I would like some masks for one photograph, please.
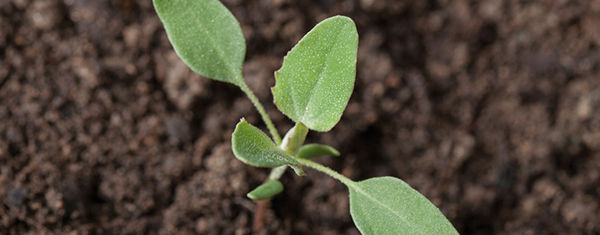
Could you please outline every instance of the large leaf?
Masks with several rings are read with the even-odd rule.
[[[235,156],[241,161],[247,164],[258,167],[268,167],[270,168],[285,165],[299,165],[299,163],[293,158],[289,156],[272,142],[270,138],[259,129],[251,125],[243,118],[237,125],[232,135],[232,149]]]
[[[176,52],[183,61],[195,72],[206,77],[238,85],[242,80],[242,65],[245,55],[245,40],[238,22],[227,8],[219,0],[154,0],[154,6],[159,17],[163,23],[168,37]]]
[[[410,234],[459,234],[452,225],[436,207],[426,198],[407,184],[401,180],[393,177],[379,177],[369,179],[349,185],[350,197],[350,209],[351,215],[357,227],[363,235],[387,235]]]
[[[310,129],[318,131],[329,131],[339,120],[347,104],[353,89],[356,69],[358,34],[354,23],[350,18],[343,16],[334,16],[319,23],[299,41],[284,59],[281,69],[275,73],[276,83],[272,90],[276,106],[287,116],[295,122],[302,122]]]

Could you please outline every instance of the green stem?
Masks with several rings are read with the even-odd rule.
[[[295,155],[298,149],[304,141],[308,132],[308,130],[306,126],[299,122],[293,127],[293,128],[289,130],[284,137],[281,144],[278,146],[284,151],[291,156]],[[282,176],[288,166],[283,166],[277,167],[272,169],[269,175],[268,180],[278,180]]]
[[[277,145],[280,145],[282,140],[277,130],[266,112],[264,108],[258,99],[252,91],[247,85],[245,82],[240,82],[239,86],[244,93],[246,94],[258,111],[266,125],[273,139]],[[242,81],[244,81],[243,78]]]
[[[287,168],[286,164],[272,169],[269,175],[268,180],[278,180],[283,174]]]
[[[324,166],[320,164],[307,159],[296,158],[294,159],[303,165],[324,173],[338,180],[342,183],[346,185],[348,187],[357,188],[356,183],[356,182],[331,169],[331,168]]]
[[[295,156],[298,150],[303,144],[308,133],[308,129],[305,125],[298,121],[295,126],[287,132],[282,141],[280,148],[286,152],[289,156]]]

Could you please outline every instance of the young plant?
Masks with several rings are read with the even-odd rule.
[[[250,199],[260,200],[272,197],[284,189],[278,180],[289,166],[299,175],[303,175],[303,167],[309,167],[333,177],[348,187],[351,217],[361,233],[370,235],[395,234],[458,234],[454,227],[430,201],[403,181],[389,176],[373,178],[361,181],[354,181],[325,166],[310,160],[316,157],[327,155],[339,155],[338,151],[329,146],[318,144],[303,144],[309,130],[324,132],[331,130],[340,119],[353,90],[357,57],[358,35],[354,22],[346,16],[335,16],[324,20],[318,24],[300,40],[284,58],[281,69],[275,72],[276,85],[272,89],[275,104],[280,111],[295,122],[295,126],[289,130],[282,140],[271,120],[254,94],[246,84],[242,75],[242,67],[245,54],[245,40],[238,22],[219,0],[154,0],[155,9],[164,25],[167,35],[177,54],[191,69],[202,76],[229,83],[239,87],[249,98],[257,109],[271,134],[271,139],[265,133],[242,118],[232,135],[232,149],[236,158],[245,163],[257,167],[273,168],[267,180],[247,195]]]

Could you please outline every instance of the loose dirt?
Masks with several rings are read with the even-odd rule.
[[[339,149],[343,156],[318,160],[356,180],[389,174],[403,179],[434,202],[462,234],[600,234],[600,43],[600,1],[484,1],[358,0],[350,1],[226,0],[226,4],[240,21],[248,44],[245,78],[271,114],[283,134],[292,124],[272,106],[269,88],[274,85],[273,71],[279,68],[283,56],[315,23],[331,15],[342,14],[352,17],[358,25],[360,40],[356,88],[341,122],[329,133],[309,133],[309,142],[327,143]],[[0,4],[0,234],[80,233],[85,234],[251,234],[255,204],[244,195],[266,177],[268,170],[246,166],[232,156],[229,136],[240,117],[265,128],[249,101],[235,87],[206,79],[192,73],[175,55],[149,1],[118,0],[2,0]],[[358,234],[348,212],[347,190],[340,183],[309,169],[306,177],[284,176],[285,192],[271,201],[264,215],[264,229],[255,234]]]

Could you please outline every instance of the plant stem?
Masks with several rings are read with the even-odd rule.
[[[242,91],[246,94],[253,104],[258,111],[266,125],[273,139],[277,145],[280,145],[282,140],[278,132],[264,108],[258,99],[252,91],[247,85],[244,81],[244,79],[240,79],[242,80],[239,85]]]
[[[348,187],[356,188],[356,182],[331,169],[331,168],[324,166],[320,164],[307,159],[296,158],[295,160],[299,162],[303,165],[324,173],[336,179],[347,186]]]
[[[270,180],[278,180],[283,174],[287,168],[286,164],[272,169],[270,173],[267,181]]]
[[[295,126],[288,131],[283,138],[280,148],[286,152],[289,156],[295,156],[298,150],[304,142],[308,133],[308,129],[305,125],[298,121]]]
[[[299,147],[303,144],[309,129],[302,123],[298,122],[294,127],[287,132],[279,147],[283,150],[288,154],[292,156],[295,155]],[[268,180],[278,180],[282,176],[288,166],[283,166],[277,167],[272,169],[269,175]]]
[[[241,79],[239,86],[241,89],[247,96],[251,101],[255,107],[258,111],[266,125],[273,139],[278,146],[282,145],[282,140],[278,132],[264,108],[258,99],[252,91],[246,84],[244,79]],[[284,165],[284,166],[277,167],[272,169],[267,180],[278,180],[283,174],[288,167]]]

